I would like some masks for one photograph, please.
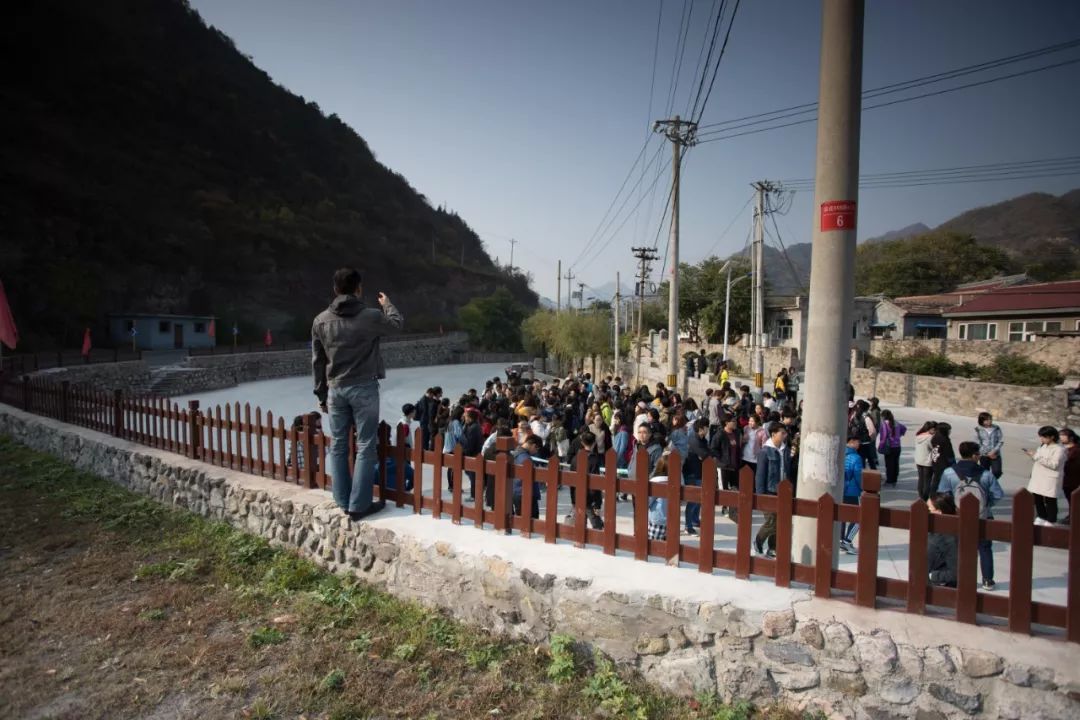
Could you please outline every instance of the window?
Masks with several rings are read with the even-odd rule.
[[[1051,322],[1046,322],[1044,331],[1047,333],[1060,332],[1062,328],[1062,323],[1059,321],[1055,321]]]
[[[775,337],[780,341],[793,339],[793,321],[790,319],[777,319],[776,322]]]
[[[172,328],[170,322],[166,321],[159,321],[159,333],[166,333],[170,332]]]
[[[1062,324],[1060,321],[1042,322],[1044,321],[1029,321],[1025,322],[1010,322],[1009,327],[1009,340],[1013,342],[1022,341],[1031,341],[1038,335],[1044,333],[1060,332]]]
[[[135,328],[135,324],[134,320],[126,320],[126,332],[131,333]]]
[[[965,323],[959,325],[959,339],[976,340],[996,340],[996,335],[997,323]]]
[[[194,332],[199,334],[206,333],[206,327],[205,323],[201,322],[195,322],[194,325]]]
[[[1024,322],[1009,322],[1009,331],[1008,340],[1011,342],[1019,342],[1024,340],[1024,334],[1023,332]]]

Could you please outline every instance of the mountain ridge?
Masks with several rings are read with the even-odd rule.
[[[367,297],[386,290],[405,315],[408,328],[419,331],[457,325],[457,310],[471,298],[505,285],[519,302],[534,308],[538,301],[524,274],[497,268],[476,233],[454,212],[434,207],[403,176],[378,162],[365,140],[338,118],[278,84],[181,0],[112,0],[91,4],[44,0],[21,7],[17,22],[0,27],[0,54],[11,68],[23,68],[0,87],[7,113],[5,139],[0,144],[0,214],[6,229],[0,240],[5,286],[27,345],[78,345],[84,325],[103,331],[106,312],[132,311],[213,314],[258,337],[268,327],[279,337],[306,338],[312,317],[327,304],[332,271],[346,264],[362,269]]]

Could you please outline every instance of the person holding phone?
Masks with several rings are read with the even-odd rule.
[[[1037,517],[1036,524],[1043,525],[1051,525],[1057,523],[1057,497],[1062,492],[1067,451],[1058,443],[1058,430],[1052,426],[1042,426],[1038,432],[1040,446],[1034,450],[1027,448],[1022,449],[1033,461],[1031,474],[1027,489],[1033,495]]]
[[[315,318],[312,327],[312,341],[314,389],[322,413],[328,414],[332,440],[328,463],[335,502],[354,520],[379,511],[385,506],[384,498],[373,503],[373,487],[376,470],[376,441],[379,419],[379,380],[386,377],[385,365],[380,353],[379,341],[382,336],[399,331],[403,326],[403,317],[383,292],[378,293],[379,309],[367,307],[361,298],[361,273],[353,268],[342,268],[335,272],[333,279],[334,297],[328,308]],[[354,474],[348,473],[349,433],[353,427],[356,433],[357,453]]]

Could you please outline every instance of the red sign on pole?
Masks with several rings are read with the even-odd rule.
[[[821,204],[820,209],[820,231],[846,230],[856,230],[856,203],[852,201],[829,201]]]

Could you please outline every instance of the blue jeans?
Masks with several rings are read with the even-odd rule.
[[[859,523],[841,523],[841,541],[852,544],[859,530]],[[843,504],[860,505],[860,500],[859,496],[843,496]]]
[[[687,502],[685,510],[685,521],[687,529],[695,528],[700,526],[701,510],[701,504]],[[701,487],[702,478],[684,477],[683,480],[685,486]]]
[[[334,501],[347,512],[364,512],[372,505],[373,487],[377,471],[377,432],[379,420],[379,385],[377,379],[365,382],[340,388],[331,388],[328,401],[329,423],[332,439],[328,463],[331,476]],[[357,455],[352,476],[348,470],[349,433],[354,426],[357,440]]]

